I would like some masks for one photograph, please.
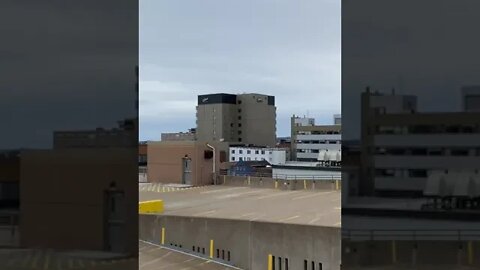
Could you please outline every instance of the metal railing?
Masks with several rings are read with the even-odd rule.
[[[311,175],[296,175],[278,174],[262,173],[254,172],[256,173],[242,174],[229,174],[224,172],[220,172],[219,176],[240,177],[248,177],[271,178],[277,180],[294,180],[301,181],[305,180],[314,181],[337,181],[341,180],[341,175],[336,176],[330,175],[321,176]]]
[[[352,230],[342,229],[342,239],[345,239],[355,241],[374,241],[397,240],[425,241],[429,240],[436,241],[434,240],[447,241],[463,241],[480,240],[480,230],[437,230],[433,229],[425,230]]]

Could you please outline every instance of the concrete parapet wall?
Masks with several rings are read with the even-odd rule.
[[[411,265],[411,267],[425,265],[442,265],[463,266],[480,267],[480,241],[410,241],[412,240],[396,241],[389,240],[381,241],[356,241],[342,240],[342,269],[355,269],[360,266],[365,267],[369,266],[374,267],[396,265]]]
[[[244,269],[256,270],[267,269],[269,255],[273,256],[276,269],[286,269],[285,264],[288,259],[289,269],[303,269],[304,261],[311,267],[312,261],[318,270],[321,262],[323,270],[335,270],[340,269],[341,250],[340,245],[340,228],[336,228],[293,224],[271,223],[243,220],[174,216],[166,215],[140,215],[140,230],[139,235],[140,239],[174,248],[197,255],[214,259]],[[280,268],[278,263],[283,264]]]
[[[232,186],[247,186],[261,188],[274,188],[284,190],[299,190],[303,189],[308,190],[341,190],[341,180],[322,180],[300,179],[289,179],[291,180],[278,179],[267,177],[239,176],[235,176],[223,175],[219,176],[218,183],[225,185]]]

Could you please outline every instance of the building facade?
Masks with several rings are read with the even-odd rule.
[[[480,110],[480,86],[465,86],[461,88],[462,94],[462,106],[464,111],[469,112],[479,112]]]
[[[435,174],[441,172],[450,172],[460,171],[473,173],[480,168],[480,112],[475,112],[471,107],[469,111],[457,112],[440,112],[434,113],[418,112],[416,106],[416,96],[394,95],[396,94],[386,95],[368,92],[362,93],[362,115],[361,168],[362,174],[359,189],[363,195],[408,196],[422,196],[425,190],[428,178]]]
[[[127,146],[136,147],[138,140],[138,136],[137,132],[138,128],[138,120],[126,119],[128,120],[118,121],[118,127],[110,129],[99,128],[90,130],[55,131],[53,135],[53,149],[72,148],[99,148],[103,147],[107,148],[112,147],[123,147]]]
[[[300,117],[293,115],[291,119],[291,159],[299,161],[322,161],[325,155],[321,153],[327,151],[333,152],[341,150],[341,124],[329,125],[315,125],[315,120],[312,118],[304,117]]]
[[[258,94],[240,94],[236,95],[220,93],[221,94],[198,95],[197,115],[197,140],[201,141],[216,142],[224,142],[248,144],[254,145],[274,147],[276,143],[276,113],[275,100],[273,96]]]
[[[189,129],[189,131],[187,132],[166,133],[162,133],[161,136],[161,141],[194,141],[196,138],[196,129]]]
[[[229,149],[229,156],[230,162],[247,161],[266,161],[272,164],[285,164],[289,153],[288,149],[278,148],[264,148],[258,147],[236,146],[231,146]]]
[[[228,147],[225,143],[210,143],[215,149],[215,155],[211,148],[207,146],[207,142],[193,141],[167,141],[163,142],[148,142],[148,159],[147,178],[149,182],[156,182],[166,184],[183,184],[187,185],[198,186],[214,184],[214,178],[219,172],[221,163],[226,162]]]

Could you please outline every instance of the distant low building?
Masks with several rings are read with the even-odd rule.
[[[196,129],[193,128],[188,130],[188,132],[165,133],[162,133],[161,136],[161,141],[192,141],[196,140]]]
[[[230,169],[229,170],[229,175],[236,176],[256,176],[271,177],[272,173],[270,163],[264,160],[262,161],[240,161],[233,163]]]
[[[224,143],[210,143],[215,149],[215,154],[206,142],[194,141],[161,141],[159,142],[148,142],[148,159],[147,178],[149,182],[157,182],[167,184],[181,184],[197,186],[214,184],[214,174],[218,174],[221,168],[220,164],[227,161],[228,144]]]
[[[451,173],[457,171],[474,174],[480,169],[480,112],[473,109],[477,102],[472,93],[470,101],[466,102],[468,111],[458,112],[421,112],[417,110],[417,96],[384,94],[367,91],[362,94],[362,107],[361,121],[362,133],[361,150],[362,178],[359,184],[358,188],[361,195],[418,197],[424,195],[425,188],[428,181],[433,175],[445,172]]]
[[[268,148],[264,147],[244,146],[230,146],[229,151],[229,162],[248,161],[266,161],[272,164],[285,164],[289,153],[289,150],[285,148]]]
[[[121,147],[130,146],[135,147],[138,142],[138,135],[136,125],[138,125],[138,120],[128,119],[127,120],[119,121],[117,128],[108,129],[100,128],[89,130],[54,131],[53,137],[53,149],[76,148],[98,148]]]
[[[300,117],[293,115],[291,119],[291,152],[292,160],[301,161],[310,161],[314,162],[325,158],[325,155],[320,155],[322,150],[327,151],[340,151],[341,147],[341,126],[336,119],[341,119],[338,115],[334,117],[335,125],[315,125],[315,120],[312,118],[304,117]]]

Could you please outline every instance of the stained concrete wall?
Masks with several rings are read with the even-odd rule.
[[[302,180],[303,179],[291,180],[285,180],[266,177],[233,176],[223,175],[219,177],[218,183],[225,185],[232,186],[249,186],[259,188],[277,188],[283,190],[298,190],[302,189],[311,190],[341,190],[341,180],[312,180],[308,179]]]
[[[403,241],[351,241],[342,239],[342,269],[353,269],[359,266],[367,267],[368,266],[388,266],[393,264],[418,266],[423,265],[458,265],[480,267],[480,241],[473,241],[471,245],[471,252],[468,241],[411,241],[407,240]]]
[[[340,229],[316,226],[288,224],[259,222],[254,221],[172,216],[140,215],[140,239],[158,244],[162,244],[162,228],[165,228],[164,245],[201,256],[209,257],[210,245],[210,240],[214,240],[213,259],[248,270],[268,269],[268,254],[275,256],[276,270],[285,268],[286,259],[288,259],[289,269],[302,269],[306,259],[310,269],[312,261],[318,270],[321,262],[323,270],[335,270],[340,269],[341,250],[340,245]],[[279,257],[282,264],[279,268]],[[217,248],[219,257],[217,259]],[[230,260],[227,259],[230,253]]]

